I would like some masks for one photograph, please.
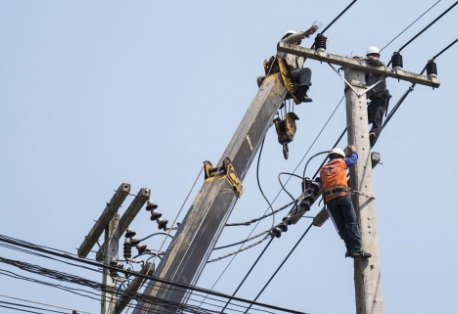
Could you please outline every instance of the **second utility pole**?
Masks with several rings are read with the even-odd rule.
[[[350,170],[350,187],[356,192],[352,197],[353,204],[359,221],[361,236],[362,248],[366,251],[371,253],[372,257],[368,259],[359,258],[354,260],[354,272],[356,307],[356,314],[383,314],[383,302],[377,231],[374,193],[372,171],[372,163],[370,149],[367,106],[365,80],[365,72],[345,67],[345,79],[354,87],[345,86],[348,144],[355,144],[358,155],[358,162]]]

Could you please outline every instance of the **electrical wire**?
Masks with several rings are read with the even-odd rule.
[[[261,290],[255,298],[254,301],[258,301],[257,300],[259,297],[264,291],[285,263],[297,247],[313,225],[313,223],[311,223],[300,238],[293,247],[280,265]],[[252,305],[249,305],[249,306],[245,312],[245,314],[248,312]]]
[[[251,304],[252,301],[234,296],[230,296],[222,293],[199,287],[186,285],[159,278],[158,278],[137,273],[124,269],[120,269],[112,266],[103,264],[96,262],[71,256],[64,255],[64,254],[37,247],[35,244],[27,245],[24,241],[2,235],[0,235],[0,241],[3,242],[48,254],[76,261],[81,263],[106,269],[121,272],[125,274],[155,281],[168,285],[183,289],[191,290],[205,293],[224,298],[231,298],[234,300],[247,304]],[[302,312],[288,309],[264,303],[255,302],[254,305],[260,306],[274,310],[278,310],[295,314],[302,314]]]
[[[68,308],[51,304],[49,304],[32,300],[28,299],[21,298],[3,294],[0,293],[0,297],[2,297],[16,300],[23,301],[36,304],[42,305],[50,307],[58,308],[67,310],[74,311],[87,314],[97,314],[95,313],[89,312],[72,308]]]
[[[427,13],[442,0],[439,0],[434,4],[427,10],[416,19],[401,32],[387,44],[379,51],[381,52],[387,47],[395,40],[401,35],[408,29],[413,25],[422,17]]]
[[[243,226],[248,226],[252,223],[259,221],[272,215],[285,209],[289,207],[293,204],[297,202],[298,199],[294,199],[296,200],[290,202],[283,206],[275,210],[274,211],[259,217],[252,219],[248,221],[235,223],[228,223],[224,226],[240,226],[245,225]],[[215,247],[214,251],[216,249]]]
[[[325,34],[323,33],[328,29],[343,15],[357,0],[355,0],[353,1],[332,21],[331,22],[321,33],[321,34]]]
[[[22,309],[12,307],[1,305],[0,306],[0,307],[5,308],[12,309],[18,311],[26,312],[28,313],[41,314],[45,314],[41,312],[30,311]]]
[[[382,127],[382,131],[388,123],[399,108],[400,106],[410,93],[413,91],[416,85],[414,82],[408,89],[401,97],[394,107],[392,109],[386,118],[384,122]],[[457,39],[443,49],[430,60],[434,60],[441,55],[450,48],[457,42],[458,42],[458,39]],[[426,67],[425,66],[421,72],[422,75],[426,69]]]
[[[47,309],[38,307],[30,306],[17,303],[2,301],[0,301],[1,304],[5,304],[9,305],[16,306],[24,307],[37,310],[42,310],[55,313],[67,314],[69,313],[64,312]]]
[[[268,204],[270,209],[271,209],[273,219],[272,224],[272,228],[274,227],[275,223],[275,212],[272,206],[272,205],[268,199],[265,195],[261,186],[259,176],[259,172],[260,162],[262,154],[264,144],[265,140],[265,136],[264,139],[262,141],[260,149],[258,156],[257,166],[256,171],[256,175],[258,187],[262,195]]]
[[[264,248],[263,250],[259,255],[256,260],[251,267],[236,289],[232,295],[233,297],[237,293],[252,271],[265,252],[272,242],[274,238],[273,236],[268,243]],[[221,311],[223,313],[226,308],[230,303],[232,300],[233,299],[229,299],[224,307]]]
[[[458,4],[458,1],[451,6],[441,14],[434,20],[424,28],[412,38],[397,51],[399,52],[405,48],[406,47],[419,36],[430,27],[436,23],[439,20],[452,9]]]

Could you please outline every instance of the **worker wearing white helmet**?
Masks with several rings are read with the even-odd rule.
[[[366,93],[367,98],[371,101],[368,105],[368,117],[369,123],[372,123],[372,127],[369,133],[369,138],[371,146],[373,146],[377,140],[382,129],[383,115],[387,110],[391,96],[387,88],[385,79],[381,76],[373,73],[367,72],[365,76],[366,86],[371,86],[381,80],[383,80]],[[385,66],[384,62],[380,60],[380,50],[374,46],[367,48],[366,57],[355,56],[354,58],[366,61],[369,64],[373,66]]]
[[[361,247],[361,235],[357,219],[349,193],[347,182],[347,169],[355,164],[358,159],[355,145],[349,145],[348,147],[351,151],[351,156],[347,158],[343,150],[338,148],[331,150],[329,154],[329,162],[324,165],[320,171],[320,175],[322,183],[323,195],[326,205],[333,220],[340,236],[344,242],[347,250],[344,257],[360,258],[359,257],[367,258],[372,257],[370,253],[364,251]]]
[[[312,99],[307,96],[307,92],[311,84],[311,69],[303,67],[304,61],[304,57],[298,56],[292,54],[284,53],[278,53],[286,62],[289,68],[292,78],[298,85],[298,91],[297,95],[301,102],[312,102]],[[291,44],[300,45],[302,39],[307,38],[311,35],[315,33],[319,26],[313,25],[308,29],[304,31],[297,32],[293,30],[287,31],[280,41]],[[263,80],[264,80],[265,76],[260,76],[257,81],[259,86],[261,85]]]

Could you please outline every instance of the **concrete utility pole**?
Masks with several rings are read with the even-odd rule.
[[[150,197],[150,189],[142,187],[121,218],[118,211],[130,191],[130,184],[122,183],[112,198],[107,204],[105,209],[89,233],[85,238],[78,251],[79,257],[85,258],[98,240],[104,230],[105,232],[105,240],[96,255],[97,260],[102,261],[108,266],[112,262],[117,262],[119,246],[119,239],[140,210]],[[103,291],[101,302],[101,314],[111,314],[115,311],[121,311],[127,304],[127,299],[137,292],[143,283],[143,281],[137,278],[129,285],[127,293],[122,294],[122,299],[118,301],[116,295]],[[104,269],[103,274],[102,283],[109,287],[116,287],[116,282],[111,278],[109,269]],[[153,265],[148,264],[148,267],[143,268],[141,274],[144,274],[150,271]]]
[[[110,265],[110,262],[117,261],[118,257],[119,239],[119,235],[117,234],[117,230],[120,218],[120,214],[116,213],[105,230],[105,241],[108,245],[105,246],[106,250],[103,261],[105,265]],[[102,290],[101,314],[111,314],[112,310],[113,310],[116,303],[116,295],[103,291]],[[116,283],[110,276],[110,270],[103,268],[103,275],[102,284],[111,287],[116,287]]]
[[[383,314],[383,301],[376,218],[372,171],[373,160],[380,156],[371,156],[370,150],[366,96],[367,88],[365,84],[365,72],[372,72],[387,77],[392,77],[428,86],[437,87],[441,84],[437,78],[426,76],[382,66],[378,67],[371,66],[357,60],[330,54],[326,52],[321,52],[281,42],[278,50],[312,59],[343,66],[345,73],[345,86],[348,144],[356,145],[359,158],[357,164],[350,169],[350,187],[359,193],[353,195],[352,199],[357,216],[358,216],[362,239],[362,247],[373,255],[368,259],[354,259],[354,273],[356,304],[357,314]],[[323,213],[316,222],[323,222]]]
[[[197,196],[154,274],[156,277],[187,285],[195,285],[208,259],[237,200],[237,196],[234,188],[224,176],[210,181],[205,181]],[[241,183],[242,182],[258,150],[265,135],[287,92],[278,73],[266,78],[251,104],[219,162],[218,166],[222,166],[224,158],[229,157]],[[186,290],[150,281],[146,288],[144,293],[170,303],[182,303],[185,298]],[[174,313],[176,309],[140,302],[132,314],[161,313]]]
[[[346,103],[348,143],[356,145],[358,154],[358,161],[354,166],[350,168],[350,187],[355,191],[360,191],[352,196],[352,200],[358,217],[361,234],[362,246],[368,252],[372,253],[372,257],[368,259],[363,259],[359,258],[354,260],[354,274],[357,314],[383,314],[383,301],[381,276],[377,230],[371,159],[370,150],[366,94],[364,93],[365,75],[363,71],[345,68],[345,79],[352,84],[356,91],[362,96],[358,97],[354,91],[350,88],[346,88]]]

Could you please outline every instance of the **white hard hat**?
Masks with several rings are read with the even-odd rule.
[[[288,30],[285,34],[285,36],[288,35],[296,34],[296,31],[292,30]]]
[[[335,148],[331,150],[329,154],[329,155],[333,155],[334,154],[342,156],[344,158],[346,157],[344,151],[342,149],[338,148]]]
[[[380,50],[376,47],[374,46],[372,46],[368,48],[367,51],[366,55],[373,54],[380,54]]]

